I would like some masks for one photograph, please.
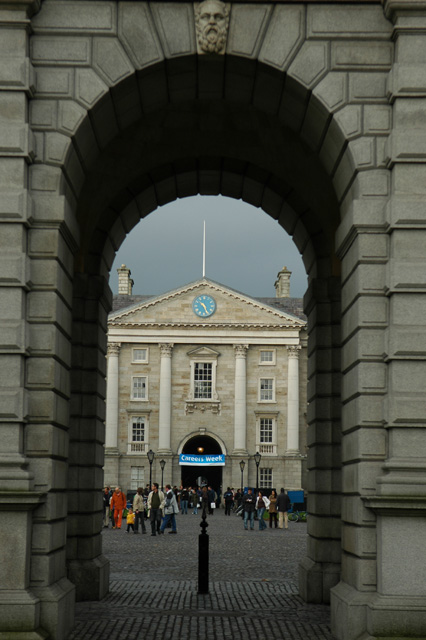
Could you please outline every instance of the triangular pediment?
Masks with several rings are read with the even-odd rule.
[[[302,328],[307,324],[302,319],[259,301],[218,283],[204,278],[180,288],[123,309],[109,316],[109,326],[131,325],[194,326],[271,326]],[[195,303],[199,299],[201,307]]]
[[[217,351],[208,347],[203,346],[199,348],[193,349],[187,353],[188,356],[192,358],[196,357],[211,358],[218,358],[221,354]]]

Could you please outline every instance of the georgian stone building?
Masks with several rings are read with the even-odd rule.
[[[289,272],[286,267],[277,275],[275,299],[254,299],[205,278],[157,297],[133,296],[129,270],[123,264],[119,271],[119,294],[115,299],[115,309],[108,320],[108,351],[105,482],[113,485],[117,483],[127,490],[133,490],[149,482],[150,470],[147,454],[150,449],[156,454],[151,471],[156,480],[161,480],[160,461],[164,460],[164,481],[195,485],[201,477],[217,489],[222,486],[241,486],[240,462],[244,460],[243,480],[246,485],[266,487],[302,488],[306,448],[306,411],[307,345],[306,322],[301,313],[301,300],[289,298]],[[206,463],[199,455],[223,454],[220,465],[199,466],[197,462]],[[257,469],[253,455],[257,452],[262,455]],[[192,454],[183,461],[181,454]]]

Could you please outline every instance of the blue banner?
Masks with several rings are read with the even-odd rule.
[[[206,466],[225,466],[225,455],[223,454],[204,455],[190,454],[179,454],[179,465]]]

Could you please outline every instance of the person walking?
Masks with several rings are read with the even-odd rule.
[[[141,524],[142,534],[146,534],[145,517],[145,512],[144,489],[141,487],[139,487],[134,497],[133,504],[133,510],[135,514],[135,528],[134,533],[137,534],[139,533],[139,523]]]
[[[108,527],[109,525],[110,513],[110,502],[111,496],[110,489],[109,487],[105,487],[102,496],[103,496],[104,516],[104,527]]]
[[[250,530],[254,530],[254,525],[255,503],[255,498],[252,493],[252,489],[249,488],[247,494],[244,495],[242,500],[244,516],[244,529],[247,530],[248,528],[248,521],[250,518]]]
[[[156,533],[160,533],[160,527],[161,523],[162,511],[164,504],[165,497],[163,492],[159,490],[159,486],[158,483],[153,483],[151,491],[148,496],[147,506],[149,513],[151,528],[151,536],[156,536]]]
[[[216,494],[214,490],[213,490],[211,486],[208,486],[208,490],[207,488],[209,500],[208,507],[208,514],[212,516],[214,514],[214,510],[216,507]]]
[[[116,488],[111,498],[111,507],[114,511],[114,524],[113,529],[120,529],[122,522],[122,515],[127,503],[126,502],[126,495],[122,492],[120,487],[116,487]]]
[[[164,504],[164,516],[163,521],[161,525],[159,533],[164,535],[164,530],[170,521],[172,529],[168,534],[177,534],[175,514],[179,513],[179,509],[176,498],[175,494],[172,490],[170,485],[166,485],[166,496]]]
[[[129,508],[127,515],[126,522],[127,520],[127,526],[126,533],[129,533],[130,529],[134,532],[135,513],[133,512],[132,508]]]
[[[258,493],[255,508],[256,506],[259,525],[259,531],[265,530],[267,527],[263,516],[270,503],[269,500],[266,496],[263,496],[261,490]]]
[[[232,491],[230,487],[228,487],[223,497],[224,497],[225,509],[225,516],[228,515],[230,516],[233,505],[234,496]]]
[[[198,513],[198,509],[199,497],[195,488],[191,490],[190,498],[190,502],[192,509],[192,514],[197,515]]]
[[[284,519],[284,524],[286,531],[288,528],[288,510],[290,506],[290,501],[289,496],[285,492],[282,487],[280,493],[277,499],[277,508],[279,519],[279,523],[278,527],[283,530],[283,521]]]
[[[180,493],[180,507],[182,515],[187,514],[188,512],[188,507],[189,493],[187,488],[182,488],[182,489]]]
[[[275,490],[272,490],[272,492],[269,498],[270,503],[269,508],[269,527],[272,528],[272,524],[274,521],[275,527],[276,529],[277,527],[277,514],[278,516],[277,509],[277,495]]]

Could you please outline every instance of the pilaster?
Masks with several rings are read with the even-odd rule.
[[[171,455],[171,431],[172,409],[172,362],[173,344],[168,344],[160,343],[160,390],[159,413],[159,446],[157,455]]]
[[[288,398],[287,421],[287,446],[286,455],[300,455],[299,446],[299,355],[301,347],[287,346],[288,362]]]
[[[235,383],[234,406],[234,446],[233,455],[240,456],[247,456],[247,400],[246,396],[247,376],[247,366],[246,362],[248,345],[234,345],[235,359]]]

